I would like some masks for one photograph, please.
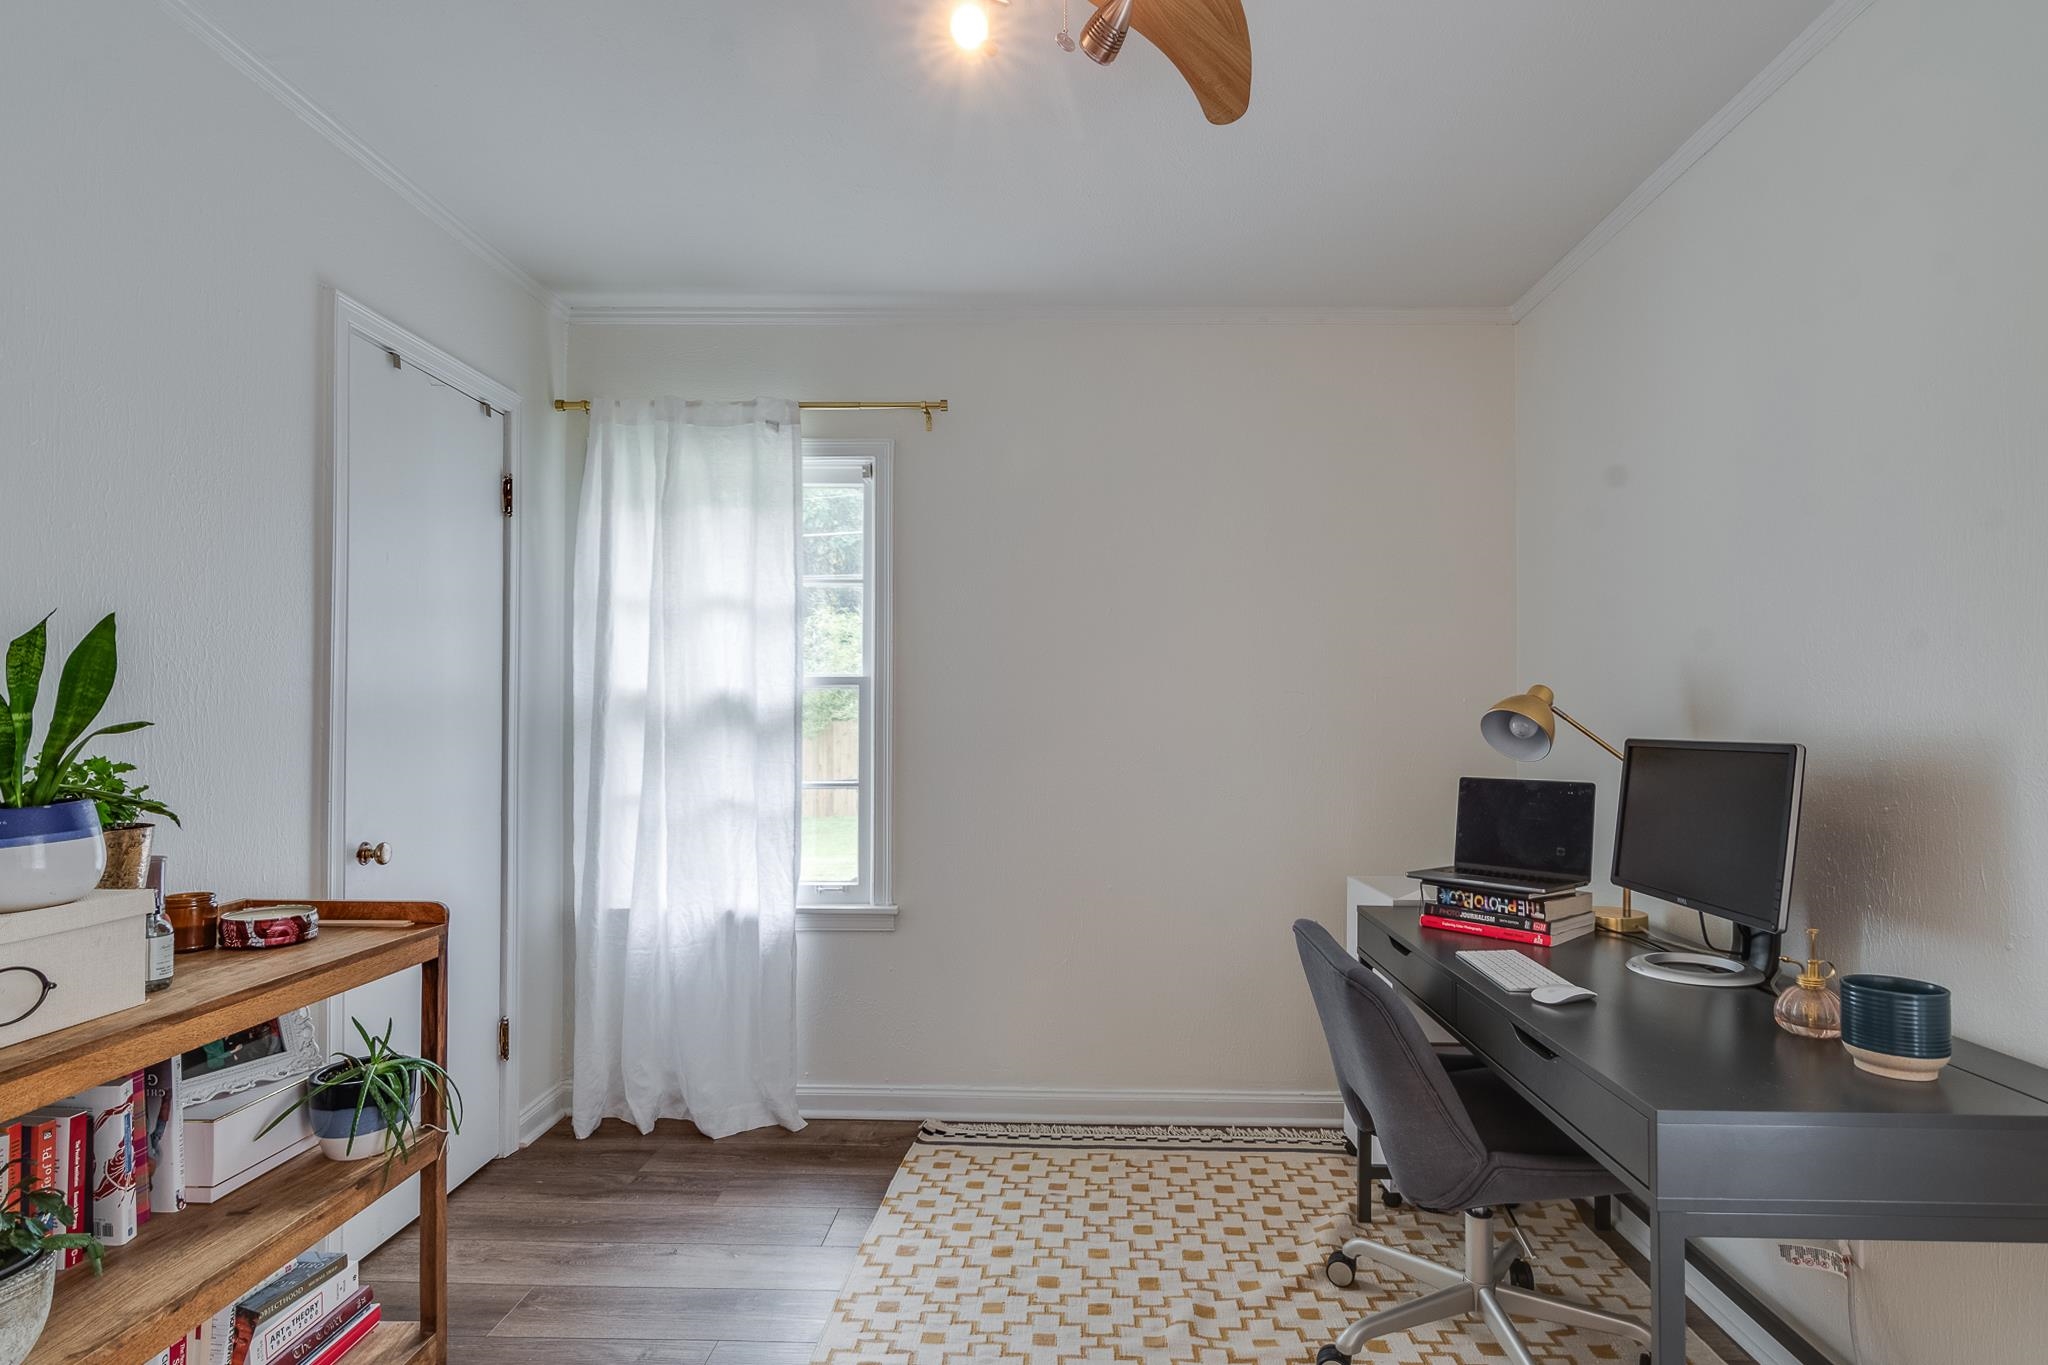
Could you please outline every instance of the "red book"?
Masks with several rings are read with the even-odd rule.
[[[373,1302],[358,1314],[327,1347],[309,1361],[307,1365],[334,1365],[345,1357],[381,1321],[381,1306]]]
[[[23,1179],[39,1190],[60,1189],[59,1176],[60,1127],[57,1119],[44,1117],[32,1117],[23,1123],[26,1163]]]
[[[1551,947],[1584,935],[1585,930],[1558,938],[1550,934],[1477,923],[1425,913],[1418,918],[1421,927],[1455,932],[1532,946]]]
[[[274,1359],[271,1365],[303,1365],[344,1334],[367,1309],[374,1307],[372,1287],[364,1286]]]
[[[86,1108],[73,1104],[37,1111],[28,1117],[36,1122],[49,1121],[56,1123],[58,1136],[55,1175],[52,1187],[61,1195],[74,1214],[67,1231],[78,1232],[86,1230],[88,1214],[88,1181],[90,1174],[91,1116]],[[84,1251],[68,1248],[62,1254],[60,1268],[70,1268],[85,1260]]]

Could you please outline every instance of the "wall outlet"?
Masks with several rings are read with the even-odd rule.
[[[1808,1244],[1778,1243],[1778,1253],[1782,1261],[1795,1267],[1822,1271],[1847,1279],[1852,1263],[1851,1258],[1842,1250]]]

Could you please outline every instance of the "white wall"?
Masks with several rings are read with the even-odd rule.
[[[1448,849],[1456,775],[1502,769],[1478,737],[1476,715],[1510,681],[1511,339],[1507,327],[1014,324],[816,327],[572,326],[569,369],[576,396],[948,397],[954,407],[928,436],[916,414],[810,414],[806,432],[896,439],[897,929],[887,934],[809,933],[800,940],[803,1066],[809,1085],[1328,1094],[1334,1088],[1286,926],[1306,914],[1336,927],[1344,873],[1399,871]]]
[[[11,5],[0,50],[0,168],[7,203],[0,228],[0,630],[10,636],[55,607],[54,640],[66,648],[105,610],[118,611],[123,669],[112,712],[156,721],[156,728],[108,745],[132,757],[186,824],[158,830],[178,884],[237,894],[306,894],[315,888],[322,504],[325,475],[319,453],[323,285],[341,288],[524,394],[536,472],[530,494],[528,733],[523,1096],[549,1091],[562,1069],[562,526],[566,486],[558,458],[560,422],[551,414],[547,312],[534,297],[451,239],[151,4]]]
[[[2038,521],[2048,490],[2048,268],[2041,237],[2048,214],[2047,8],[2034,0],[1881,0],[1519,326],[1517,344],[1519,675],[1546,682],[1603,734],[1803,740],[1810,757],[1795,918],[1822,927],[1822,950],[1849,970],[1899,971],[1950,985],[1960,1034],[2048,1064],[2048,923],[2037,908],[2048,898],[2048,730],[2041,725],[2040,680],[2048,668],[2048,551]],[[1857,1299],[1865,1362],[2038,1359],[2048,1311],[2036,1292],[2048,1253],[2019,1249],[1883,1246]],[[1730,1249],[1755,1285],[1847,1351],[1839,1281],[1773,1269],[1767,1247]],[[1586,747],[1561,745],[1543,775],[1612,778],[1611,761]]]

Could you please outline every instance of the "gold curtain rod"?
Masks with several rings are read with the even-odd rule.
[[[925,419],[925,427],[928,432],[933,430],[933,413],[949,412],[949,399],[934,400],[884,401],[807,401],[797,404],[802,411],[907,410],[921,411]],[[590,400],[572,400],[554,399],[553,406],[557,412],[577,411],[588,413],[591,407]]]

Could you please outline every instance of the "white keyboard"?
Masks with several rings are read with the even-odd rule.
[[[1513,994],[1527,993],[1543,986],[1572,986],[1576,984],[1523,954],[1512,950],[1487,950],[1483,951],[1458,951],[1455,956],[1484,976],[1502,991]]]

